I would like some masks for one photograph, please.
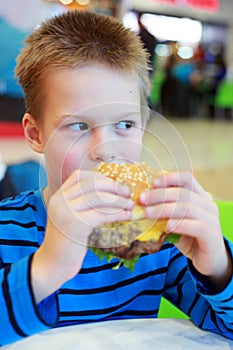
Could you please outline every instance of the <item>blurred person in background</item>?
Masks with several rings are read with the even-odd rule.
[[[198,67],[193,59],[185,60],[181,58],[177,55],[176,49],[173,48],[176,46],[172,44],[173,50],[172,54],[168,56],[164,66],[165,74],[165,78],[161,87],[161,101],[162,111],[165,116],[188,117],[196,113],[196,107],[193,101],[195,100],[196,96],[197,87],[199,83],[200,79],[200,75]]]
[[[220,44],[214,43],[206,49],[205,60],[203,71],[203,93],[205,101],[207,105],[207,113],[209,118],[212,119],[215,117],[215,100],[219,85],[226,76],[227,68],[223,49]]]
[[[158,42],[158,41],[148,30],[141,20],[142,15],[140,12],[138,15],[138,22],[139,30],[138,34],[140,38],[143,43],[144,47],[148,52],[150,56],[149,57],[149,62],[151,70],[151,75],[153,74],[154,66],[155,52],[155,48]]]

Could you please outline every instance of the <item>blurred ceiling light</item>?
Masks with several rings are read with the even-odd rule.
[[[90,2],[90,0],[75,0],[77,4],[84,6],[89,4]]]
[[[171,55],[172,54],[172,50],[170,46],[171,45],[163,44],[157,44],[156,48],[155,49],[156,54],[161,57],[167,57]]]
[[[183,45],[184,46],[180,46],[177,52],[178,55],[183,59],[187,59],[187,60],[193,57],[194,53],[194,51],[192,47]]]
[[[180,18],[162,15],[157,15],[146,13],[144,13],[141,18],[142,23],[144,24],[151,33],[153,35],[158,39],[162,41],[163,40],[167,40],[178,41],[188,43],[192,43],[194,44],[199,42],[201,38],[202,34],[202,24],[198,20],[194,20],[187,18]]]
[[[137,14],[135,12],[131,11],[127,12],[126,12],[123,17],[123,22],[124,26],[128,28],[133,30],[133,31],[137,32],[139,31],[138,18]]]
[[[72,0],[60,0],[60,2],[64,5],[68,5],[72,3],[74,1]]]

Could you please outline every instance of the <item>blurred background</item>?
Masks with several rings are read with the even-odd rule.
[[[2,163],[7,166],[32,159],[40,162],[41,158],[31,151],[24,140],[20,121],[25,110],[23,93],[14,76],[14,70],[16,57],[22,47],[24,38],[38,26],[40,22],[52,16],[71,9],[89,10],[117,17],[128,27],[137,32],[150,54],[152,91],[149,102],[152,110],[152,115],[148,126],[149,134],[145,135],[145,147],[149,146],[155,157],[159,159],[162,168],[172,170],[179,163],[192,170],[205,189],[212,194],[214,198],[224,200],[233,200],[233,187],[231,183],[233,176],[233,123],[232,119],[233,99],[233,48],[231,44],[233,36],[233,0],[14,0],[0,0],[0,152]],[[174,148],[177,138],[181,139],[190,161],[189,166],[182,161],[183,153],[177,151],[172,162],[155,142],[151,135],[159,135],[155,117],[157,113],[163,116],[173,131],[169,136],[166,128],[160,128],[165,139],[174,137]]]

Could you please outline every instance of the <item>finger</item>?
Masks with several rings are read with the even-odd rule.
[[[185,256],[189,257],[194,246],[199,249],[202,253],[206,254],[211,251],[217,250],[215,249],[220,249],[223,244],[223,239],[220,227],[213,225],[212,226],[200,220],[182,219],[184,220],[174,220],[168,221],[167,226],[167,232],[181,234],[181,236],[176,245],[183,253]],[[191,246],[188,245],[192,242]]]
[[[97,193],[89,192],[74,198],[75,199],[69,201],[70,204],[74,210],[81,211],[86,210],[92,208],[90,209],[98,210],[98,208],[107,207],[109,208],[109,211],[117,211],[125,209],[126,210],[132,210],[134,203],[132,200],[121,196],[106,192],[99,192]]]
[[[202,209],[206,210],[213,214],[218,216],[218,209],[216,204],[211,200],[206,197],[191,191],[189,189],[176,187],[172,187],[168,188],[158,188],[150,190],[151,191],[143,192],[140,196],[140,203],[147,206],[159,204],[163,204],[171,202],[177,203],[180,202],[186,202],[188,206],[188,204],[193,204],[202,207]]]
[[[177,233],[193,237],[194,238],[202,237],[204,240],[208,240],[213,236],[213,232],[217,231],[218,227],[214,225],[210,226],[207,222],[203,222],[202,220],[195,219],[195,220],[188,218],[189,219],[186,218],[182,219],[176,219],[168,220],[167,225],[167,231],[171,233]],[[211,235],[211,237],[208,236]]]
[[[63,189],[67,189],[78,182],[83,180],[86,178],[93,178],[94,180],[95,174],[93,171],[85,170],[76,170],[72,172],[72,173],[66,180],[63,184]]]
[[[145,208],[145,214],[147,218],[152,219],[166,218],[169,219],[177,219],[181,220],[186,219],[191,219],[200,220],[206,222],[210,225],[217,225],[219,221],[217,216],[213,214],[208,211],[201,208],[200,206],[192,204],[188,204],[184,202],[178,204],[174,203],[158,204],[159,205],[149,206]]]
[[[161,188],[166,187],[183,187],[200,194],[204,196],[209,199],[210,199],[210,195],[205,191],[195,178],[191,172],[185,171],[183,172],[174,172],[166,173],[161,176],[158,178],[154,179],[153,183],[155,187]]]
[[[132,212],[127,210],[123,210],[115,212],[111,212],[109,207],[103,207],[98,211],[93,211],[92,209],[88,209],[80,213],[81,212],[75,212],[74,210],[74,214],[78,217],[79,221],[81,220],[84,224],[93,227],[97,227],[108,223],[112,223],[124,221],[128,221],[130,220],[132,216]],[[90,222],[90,218],[91,216],[92,220]]]
[[[128,198],[130,197],[130,190],[128,186],[120,184],[113,180],[104,176],[98,177],[94,177],[94,179],[91,175],[90,177],[83,179],[82,181],[73,183],[72,186],[68,187],[69,188],[64,187],[64,191],[65,189],[67,197],[70,199],[74,198],[80,195],[84,195],[89,192],[97,191],[107,192]]]
[[[66,189],[77,183],[84,181],[82,180],[91,179],[108,179],[107,177],[100,173],[89,170],[75,170],[66,180],[63,185],[64,189]],[[112,178],[111,181],[113,181]]]

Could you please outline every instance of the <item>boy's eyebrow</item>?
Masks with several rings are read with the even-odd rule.
[[[87,119],[91,120],[91,117],[76,113],[67,113],[57,118],[57,123],[55,124],[59,125],[67,119],[78,119],[82,120],[83,119]],[[141,113],[138,111],[129,111],[131,112],[124,113],[120,113],[113,116],[113,118],[115,118],[119,116],[121,118],[125,118],[134,115],[141,116]]]

